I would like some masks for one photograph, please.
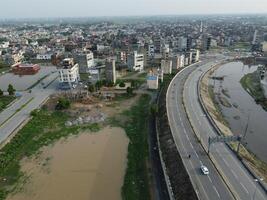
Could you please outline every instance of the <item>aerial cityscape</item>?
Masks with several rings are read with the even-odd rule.
[[[267,194],[267,68],[267,2],[263,0],[201,0],[168,0],[164,1],[156,0],[98,0],[86,0],[67,1],[57,0],[13,0],[1,3],[0,24],[0,200],[218,200],[267,200]]]

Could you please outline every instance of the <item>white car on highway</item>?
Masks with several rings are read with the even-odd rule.
[[[204,175],[208,175],[209,173],[209,171],[207,167],[203,165],[202,164],[200,168],[201,170]]]

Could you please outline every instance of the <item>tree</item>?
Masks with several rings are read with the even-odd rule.
[[[96,89],[94,85],[92,84],[91,83],[88,87],[88,91],[92,93],[96,91]]]
[[[10,95],[14,95],[15,91],[16,91],[13,86],[14,85],[9,84],[8,86],[8,90],[7,90],[9,94]]]
[[[119,87],[123,87],[121,88],[125,87],[125,83],[124,82],[120,82],[119,85]]]
[[[0,88],[0,97],[3,96],[3,92]]]
[[[126,91],[128,95],[132,95],[133,93],[133,88],[129,87],[127,87]]]
[[[58,101],[57,105],[56,106],[56,110],[62,110],[70,108],[71,103],[70,100],[69,100],[65,98],[60,98]]]

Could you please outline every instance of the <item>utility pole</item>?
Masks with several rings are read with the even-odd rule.
[[[239,153],[240,145],[242,141],[243,140],[244,140],[247,134],[248,126],[249,126],[250,112],[249,112],[246,126],[245,131],[243,137],[241,137],[241,139],[239,141],[237,148],[237,156]]]
[[[253,200],[255,200],[255,198],[257,190],[258,183],[259,181],[263,181],[263,179],[261,178],[259,179],[254,179],[256,186],[255,185],[255,190],[253,196]]]

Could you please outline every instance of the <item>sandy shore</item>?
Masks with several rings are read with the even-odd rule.
[[[26,159],[22,161],[22,169],[29,178],[20,190],[6,198],[9,200],[56,200],[62,199],[67,200],[117,200],[121,199],[121,188],[127,164],[127,155],[128,139],[123,129],[119,128],[112,128],[108,127],[96,133],[85,133],[75,137],[72,137],[66,140],[62,140],[58,142],[51,147],[45,147],[38,158]]]

